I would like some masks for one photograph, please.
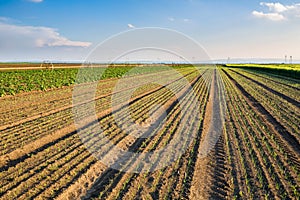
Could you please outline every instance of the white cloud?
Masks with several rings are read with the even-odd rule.
[[[176,19],[173,17],[168,17],[168,19],[167,17],[168,21],[172,22],[176,22],[180,23],[184,22],[185,23],[190,23],[191,21],[191,19],[185,18],[176,18]]]
[[[287,19],[284,16],[278,13],[266,13],[255,11],[252,12],[252,13],[255,17],[259,18],[263,18],[268,19],[274,21],[281,21]]]
[[[284,6],[283,4],[279,3],[271,3],[261,2],[260,5],[262,6],[266,6],[268,7],[270,11],[278,13],[283,12],[288,10],[288,6]]]
[[[137,28],[135,26],[131,24],[127,24],[128,28],[135,29],[133,28]]]
[[[44,1],[42,0],[27,0],[27,1],[35,3],[40,3]]]
[[[280,21],[289,19],[294,18],[299,18],[300,16],[300,4],[285,5],[277,2],[275,3],[273,3],[261,2],[260,5],[268,8],[268,12],[253,11],[252,14],[254,16],[259,18],[263,18],[268,19],[274,21]]]
[[[185,18],[176,18],[176,19],[173,17],[168,17],[168,19],[167,17],[168,21],[173,22],[177,22],[182,23],[182,22],[186,23],[190,23],[191,21],[191,19]]]
[[[25,26],[11,24],[0,22],[0,47],[6,46],[8,48],[18,47],[26,49],[26,48],[47,47],[87,47],[92,44],[88,42],[74,41],[70,40],[67,38],[60,35],[55,29],[47,27]]]
[[[168,20],[173,22],[174,21],[176,20],[172,17],[168,17]]]

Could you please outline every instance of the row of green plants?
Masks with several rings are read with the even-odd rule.
[[[272,174],[272,178],[276,183],[276,188],[278,191],[281,187],[281,192],[283,192],[282,197],[285,197],[286,194],[282,191],[286,190],[281,183],[281,180],[285,180],[289,188],[288,189],[295,188],[295,184],[297,185],[295,179],[291,176],[291,172],[298,174],[297,168],[294,163],[292,163],[290,159],[288,159],[289,155],[283,147],[282,143],[278,143],[278,137],[276,141],[274,134],[270,132],[269,128],[262,123],[258,116],[256,116],[253,110],[249,109],[247,117],[249,121],[245,121],[245,127],[247,127],[248,131],[254,139],[256,145],[260,152],[263,157],[263,159],[267,164],[272,163],[272,165],[268,165],[268,171]],[[294,189],[293,189],[292,193],[299,198],[299,193]],[[274,168],[273,166],[278,166],[278,168]],[[278,176],[274,175],[278,173]]]
[[[19,125],[15,127],[8,128],[2,131],[0,146],[1,154],[2,155],[9,153],[18,148],[22,147],[31,142],[57,130],[64,126],[70,125],[73,121],[72,114],[72,109],[68,109],[63,112],[59,112],[48,116],[42,117],[36,120],[27,122]]]
[[[86,152],[81,143],[79,139],[74,135],[73,135],[47,148],[43,151],[39,153],[33,153],[27,158],[26,162],[22,162],[17,165],[13,168],[9,168],[7,172],[5,171],[1,173],[8,178],[8,182],[1,187],[6,191],[0,195],[5,195],[6,198],[15,198],[20,197],[26,195],[28,199],[29,196],[34,197],[33,195],[38,194],[42,190],[46,190],[51,184],[55,183],[50,181],[58,180],[60,176],[57,176],[58,171],[65,170],[70,171],[70,167],[67,167],[69,162],[76,162],[75,165],[81,163],[83,153]],[[77,156],[79,160],[75,161]],[[66,173],[61,173],[59,174],[63,175]],[[9,181],[11,179],[14,181]],[[54,180],[54,176],[56,177]]]
[[[114,142],[116,142],[120,141],[120,140],[125,137],[120,137],[118,136],[122,135],[126,136],[126,134],[121,134],[121,132],[117,131],[117,128],[115,124],[106,120],[107,119],[109,118],[104,118],[103,121],[104,123],[108,123],[110,124],[109,128],[110,129],[106,131],[110,132],[105,135],[111,138],[109,139],[112,139],[116,137],[117,136],[119,137],[115,138],[118,140]],[[166,94],[161,93],[160,95],[164,96]],[[106,129],[109,127],[104,127],[102,128]],[[91,135],[88,136],[90,136],[94,135],[93,134],[91,131]],[[158,97],[157,97],[158,100],[162,99]],[[97,145],[100,145],[98,140]],[[109,116],[110,120],[112,120],[111,116],[110,118]],[[155,101],[153,98],[152,100]],[[137,110],[139,110],[138,107]],[[104,145],[106,144],[101,144]],[[151,102],[153,101],[149,101]],[[178,83],[177,84],[178,86]]]
[[[23,184],[16,189],[15,189],[9,194],[14,198],[20,196],[20,192],[27,192],[34,196],[43,191],[45,191],[46,188],[51,187],[55,187],[53,186],[55,182],[65,182],[61,179],[65,179],[63,177],[67,176],[66,172],[71,173],[76,177],[77,172],[79,170],[80,171],[84,171],[85,167],[80,166],[78,166],[83,164],[75,164],[75,163],[69,166],[69,164],[66,168],[62,163],[60,164],[56,162],[55,164],[49,166],[45,172],[46,173],[48,174],[47,170],[48,171],[52,172],[54,174],[49,176],[50,180],[49,179],[45,179],[45,181],[42,181],[41,187],[38,187],[30,192],[29,190],[28,192],[28,187]],[[93,161],[86,162],[87,156],[89,156],[85,154],[84,157],[80,156],[79,158],[78,156],[79,162],[87,165],[89,164]],[[52,197],[58,192],[60,192],[57,190],[53,190],[51,198]],[[73,153],[71,157],[68,156],[68,158],[77,157]],[[42,174],[38,175],[36,176],[45,176]],[[59,169],[64,168],[63,172]],[[38,180],[43,180],[40,178],[38,178]],[[69,160],[67,159],[67,161],[71,161]],[[81,159],[85,159],[84,161]],[[77,171],[73,171],[76,170],[77,170]],[[59,175],[62,174],[64,175]]]
[[[2,131],[1,138],[1,143],[3,144],[0,148],[2,155],[10,152],[17,148],[21,147],[32,141],[41,137],[48,133],[58,129],[63,126],[65,126],[72,123],[72,112],[71,108],[69,108],[53,114],[48,116],[42,117],[36,120],[23,123],[18,126],[6,129]],[[96,99],[96,111],[100,111],[110,106],[110,96],[98,99]],[[116,100],[124,103],[124,99]],[[193,76],[196,74],[192,74],[188,76]],[[176,83],[176,85],[180,86],[180,84]],[[144,91],[147,90],[147,88],[144,88]],[[84,113],[81,114],[84,115]]]
[[[268,182],[266,177],[259,162],[251,144],[243,128],[245,126],[241,122],[240,116],[245,114],[239,110],[238,104],[244,102],[237,102],[238,97],[235,90],[230,83],[226,79],[226,88],[228,92],[227,98],[229,99],[228,104],[228,112],[230,119],[230,129],[233,133],[232,136],[235,140],[234,144],[237,149],[236,152],[238,153],[240,162],[242,166],[243,173],[245,180],[247,194],[243,194],[241,189],[238,194],[235,190],[234,196],[236,199],[245,198],[245,196],[252,199],[257,195],[258,189],[254,181],[258,181],[254,175],[255,174],[259,174],[258,180],[261,187],[259,192],[263,193],[267,196],[271,195],[268,186]],[[257,170],[254,173],[253,169]]]
[[[4,71],[0,71],[0,96],[10,95],[14,95],[21,92],[27,92],[37,90],[46,90],[52,88],[56,88],[70,85],[75,83],[76,76],[78,69],[55,69],[53,70],[26,70]]]
[[[268,171],[272,180],[274,181],[276,190],[280,194],[281,198],[287,198],[287,191],[295,197],[299,197],[299,193],[297,192],[297,188],[294,187],[296,183],[294,178],[290,174],[293,165],[285,158],[287,155],[282,151],[284,151],[280,145],[277,140],[274,140],[274,136],[255,114],[252,109],[248,107],[247,111],[241,109],[240,114],[247,113],[241,121],[243,127],[246,127],[247,132],[252,139],[262,158],[262,160]],[[253,155],[252,160],[257,163],[258,161],[257,157]],[[259,172],[258,177],[260,182],[262,182],[263,178]],[[285,181],[287,186],[283,185],[282,181]],[[240,108],[240,103],[235,106]],[[247,143],[250,145],[249,139],[247,139]],[[251,149],[250,154],[254,151]],[[297,171],[294,172],[297,174]],[[282,159],[284,158],[284,162]]]
[[[184,140],[184,145],[187,150],[177,161],[172,169],[172,177],[169,183],[167,192],[163,198],[166,199],[178,198],[176,197],[172,196],[174,193],[174,185],[176,185],[179,190],[179,198],[184,199],[188,198],[192,181],[194,169],[197,159],[198,154],[198,150],[200,143],[200,139],[202,132],[196,129],[200,128],[202,122],[204,118],[206,104],[208,99],[208,89],[205,83],[202,79],[195,86],[194,90],[195,96],[198,100],[196,101],[192,99],[193,95],[187,95],[186,98],[190,98],[186,100],[187,104],[185,109],[189,112],[187,115],[188,117],[190,115],[194,117],[191,119],[187,119],[189,124],[193,124],[187,132],[191,134],[195,132],[194,138],[189,142]],[[198,116],[192,115],[190,112],[195,109],[200,111],[200,113],[196,112]],[[180,175],[184,176],[180,178],[179,171],[182,171]],[[200,121],[196,120],[197,116],[200,119]],[[191,136],[186,136],[187,140]],[[183,118],[184,117],[185,113],[182,113]],[[173,138],[169,137],[168,141]],[[196,105],[199,101],[200,105]],[[177,121],[176,127],[179,125]],[[186,129],[184,126],[182,129]]]
[[[247,147],[243,145],[245,141],[242,139],[243,133],[236,114],[234,108],[235,103],[234,100],[235,99],[232,95],[234,94],[233,88],[230,88],[227,82],[227,90],[230,93],[226,96],[229,98],[227,110],[229,118],[230,116],[229,128],[232,132],[230,136],[230,137],[234,138],[235,142],[234,142],[236,149],[235,153],[237,153],[239,157],[235,159],[240,160],[238,161],[241,165],[242,174],[245,178],[245,183],[247,188],[243,188],[248,192],[244,194],[242,189],[241,188],[239,192],[235,190],[234,196],[236,199],[245,198],[245,195],[249,197],[253,198],[253,195],[255,195],[256,188],[254,182],[250,180],[253,179],[253,173],[250,162],[250,161],[251,160],[246,158],[250,156],[247,154],[247,150],[244,148]]]
[[[181,196],[175,198],[186,199],[188,194],[193,175],[193,166],[195,165],[196,159],[195,159],[198,153],[196,148],[198,143],[197,139],[199,139],[201,132],[198,132],[193,140],[189,142],[185,140],[183,143],[186,149],[188,144],[190,145],[186,153],[176,160],[176,162],[171,166],[166,169],[172,170],[170,172],[172,175],[168,182],[167,189],[164,194],[161,194],[163,199],[171,199],[176,197],[173,197],[175,186],[179,189],[179,195]],[[200,105],[194,105],[199,101],[195,101],[189,98],[193,97],[188,95],[184,98],[188,98],[185,102],[188,104],[184,107],[185,112],[189,110],[189,113],[193,109],[202,110],[199,116],[202,121],[203,119],[204,111],[203,107],[205,107],[205,101],[207,100],[208,92],[202,79],[195,85],[194,92],[199,94],[199,98]],[[177,118],[178,112],[180,109],[176,111],[173,121],[169,123],[172,124],[170,128],[166,126],[166,132],[168,133],[168,130],[172,130],[171,134],[167,134],[166,140],[162,143],[164,147],[173,137],[173,131],[176,132],[178,128],[180,122]],[[198,128],[201,124],[195,124],[196,120],[195,121],[196,116],[187,123],[193,124],[194,124],[191,128],[191,129],[187,131],[191,134],[194,130],[192,129]],[[181,116],[184,117],[185,114],[181,112]],[[160,176],[158,181],[162,181]],[[158,190],[156,187],[153,191]],[[181,175],[178,171],[182,171]]]
[[[290,133],[295,135],[298,139],[299,140],[300,133],[299,126],[297,126],[300,122],[298,117],[296,116],[299,115],[299,114],[295,108],[287,103],[286,101],[279,96],[271,93],[267,91],[263,88],[257,85],[243,77],[237,74],[230,71],[227,72],[236,80],[240,83],[242,87],[254,97],[262,106],[280,122],[284,125]]]
[[[283,65],[265,64],[266,65],[260,64],[227,64],[226,67],[234,68],[238,68],[246,70],[254,71],[259,72],[265,72],[277,75],[289,77],[299,80],[300,80],[300,65],[289,65],[281,64]]]
[[[56,171],[60,168],[57,167],[57,163],[54,165],[56,166],[50,167],[50,171],[54,172],[58,172],[55,174],[60,174],[60,171]],[[33,190],[34,191],[40,191],[44,189],[45,189],[44,185],[44,184],[40,186],[42,187],[39,187]],[[64,180],[61,180],[64,178],[59,178],[59,180],[53,179],[56,180],[58,182],[64,182]],[[56,190],[58,191],[54,190],[51,197],[53,197],[53,195],[56,195],[55,191],[58,192],[60,191]],[[82,170],[83,172],[84,168],[80,167],[81,168],[77,167],[76,168],[76,169],[80,169],[81,172]],[[81,163],[85,163],[89,164],[89,162],[86,162],[86,159],[84,162],[82,161]],[[51,186],[52,188],[53,184],[51,185],[46,185],[49,187]],[[74,174],[75,175],[77,175],[75,171]],[[94,134],[96,133],[91,132],[92,135],[92,133]],[[14,195],[18,195],[16,194],[18,193],[14,194]],[[66,168],[69,169],[69,168],[70,167]],[[16,197],[18,196],[13,196]],[[81,165],[83,164],[79,164]],[[63,167],[62,165],[61,167]]]
[[[248,123],[247,119],[243,118],[242,118],[241,122],[242,122],[241,126],[246,128],[247,131],[244,131],[247,133],[247,137],[245,133],[244,135],[244,139],[248,148],[249,148],[249,151],[251,158],[256,165],[255,168],[260,168],[261,166],[257,164],[261,162],[262,161],[259,161],[257,154],[254,149],[256,148],[260,154],[261,157],[263,162],[262,164],[265,166],[272,179],[276,184],[276,189],[282,197],[286,198],[287,193],[286,192],[284,187],[281,182],[275,169],[267,154],[270,152],[265,152],[264,146],[262,141],[259,140],[258,137],[259,132],[254,132],[253,127]],[[261,178],[261,173],[258,173],[260,182],[262,185],[261,181],[262,177]],[[243,113],[246,111],[242,110],[239,114]],[[251,149],[251,145],[253,145],[253,149]]]
[[[239,186],[238,180],[237,169],[240,168],[234,164],[235,160],[237,157],[237,153],[235,150],[235,146],[233,143],[232,135],[230,135],[231,131],[233,131],[234,130],[232,117],[228,108],[229,104],[228,97],[229,94],[231,96],[228,89],[226,89],[226,81],[222,75],[222,68],[219,67],[218,70],[220,82],[221,82],[223,87],[219,87],[221,90],[221,88],[225,91],[222,91],[225,98],[226,103],[226,107],[224,115],[226,119],[228,119],[223,126],[223,131],[225,147],[225,153],[227,161],[227,165],[229,169],[228,172],[230,178],[229,180],[229,184],[231,188],[231,196],[236,200],[236,199],[240,199],[241,197],[240,193],[242,193],[240,189],[243,186]]]
[[[244,72],[250,73],[256,76],[261,77],[271,82],[276,82],[282,85],[285,85],[289,87],[299,88],[300,82],[300,80],[299,80],[292,78],[284,76],[282,76],[274,74],[267,72],[245,69],[241,69],[241,71],[246,71]]]
[[[274,77],[272,78],[268,78],[268,76],[264,74],[260,74],[256,72],[254,72],[247,70],[236,70],[236,69],[232,71],[236,71],[244,76],[245,76],[259,82],[260,83],[271,89],[290,97],[296,100],[300,101],[300,84],[298,85],[297,86],[297,82],[293,82],[289,81],[289,85],[288,83],[287,85],[283,79],[276,79],[276,81],[275,82]],[[298,90],[296,89],[297,87],[298,89]]]
[[[42,91],[47,90],[53,88],[59,88],[65,86],[69,86],[74,84],[90,82],[98,81],[98,80],[110,78],[121,78],[124,74],[129,75],[135,75],[149,73],[159,72],[166,69],[154,66],[156,67],[137,67],[134,71],[129,71],[134,68],[131,66],[124,66],[120,67],[96,68],[67,69],[55,69],[51,70],[47,69],[37,70],[20,70],[0,71],[0,96],[10,95],[14,95],[18,93],[24,92],[35,91]]]
[[[163,132],[161,130],[159,135],[156,135],[155,140],[148,138],[144,141],[138,149],[138,152],[141,152],[145,150],[146,147],[148,151],[154,150],[157,147],[158,143],[162,143],[164,147],[167,143],[161,141],[161,138],[165,135],[164,140],[169,141],[172,137],[172,132],[169,128],[169,130],[165,129],[168,127],[165,127]],[[122,187],[118,192],[117,197],[121,196],[129,189],[130,185],[130,180],[132,180],[133,176],[135,176],[133,173],[131,176],[127,176],[126,180],[122,186]],[[111,188],[111,184],[113,184],[113,178],[111,181],[99,195],[98,198],[102,198],[109,194],[106,192]],[[144,105],[152,104],[157,103],[164,104],[166,102],[161,102],[159,99],[158,102],[150,95],[148,99],[148,101],[144,102]],[[144,108],[140,109],[139,110],[137,114],[140,116],[139,119],[144,118],[146,113]],[[166,98],[169,94],[171,98],[172,97],[172,93],[168,94],[169,93],[160,93],[161,99],[166,99],[163,101],[165,101],[170,98]],[[181,84],[177,85],[180,86],[177,90],[183,89],[182,88]],[[177,129],[171,129],[174,131]],[[139,107],[141,106],[137,105],[135,105]],[[173,108],[178,111],[178,109]],[[170,113],[169,117],[172,114]],[[155,163],[152,164],[155,165]]]
[[[75,150],[80,147],[81,143],[76,140],[76,137],[72,136],[73,137],[69,137],[62,141],[49,147],[43,151],[37,154],[32,154],[28,155],[27,162],[23,162],[19,163],[14,167],[8,168],[7,171],[0,172],[1,184],[1,190],[0,195],[3,195],[3,193],[10,190],[15,187],[20,183],[27,179],[35,173],[41,171],[49,165],[62,158],[71,152]]]

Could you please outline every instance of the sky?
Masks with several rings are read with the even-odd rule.
[[[283,62],[286,54],[288,59],[292,56],[295,61],[300,61],[300,1],[294,0],[275,1],[241,0],[146,0],[85,0],[0,0],[0,61],[84,61],[89,54],[102,42],[125,31],[132,31],[146,27],[154,27],[163,28],[181,33],[196,41],[204,49],[211,60],[229,60]],[[168,39],[156,37],[162,41]],[[191,49],[191,54],[195,53],[195,49]],[[171,42],[176,43],[176,39]]]

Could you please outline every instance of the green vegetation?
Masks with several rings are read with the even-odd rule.
[[[80,69],[57,69],[49,70],[45,69],[33,70],[18,70],[0,71],[0,96],[10,95],[14,95],[21,92],[25,92],[42,90],[47,90],[53,88],[59,88],[65,86],[69,86],[76,83],[80,83],[91,82],[103,79],[122,77],[125,73],[130,72],[125,75],[133,75],[142,74],[161,71],[166,69],[164,67],[162,68],[156,66],[154,67],[138,67],[132,72],[129,71],[134,67],[130,66],[111,66],[107,68],[87,68],[83,69],[80,73],[81,74],[79,78],[76,77]]]
[[[233,145],[238,148],[232,150],[240,156],[242,176],[245,177],[245,183],[248,189],[244,193],[240,191],[239,196],[245,195],[250,196],[253,200],[257,197],[251,195],[263,196],[272,199],[277,195],[281,199],[287,199],[291,197],[299,199],[298,186],[296,190],[292,187],[296,185],[297,179],[299,173],[295,163],[291,158],[295,155],[280,141],[283,134],[283,130],[274,131],[274,126],[281,126],[280,123],[284,124],[288,138],[298,144],[299,138],[299,131],[297,126],[299,123],[299,119],[294,117],[296,104],[289,99],[284,103],[283,97],[294,93],[299,96],[299,90],[295,90],[294,84],[287,84],[285,79],[270,82],[269,77],[261,74],[261,73],[248,70],[222,68],[222,74],[227,92],[228,104],[227,110],[230,122],[226,128],[227,137]],[[265,112],[278,121],[274,120],[272,125],[265,123],[266,116],[260,114]],[[238,196],[236,188],[233,195]]]
[[[231,67],[249,67],[254,68],[252,67],[263,68],[268,68],[285,69],[289,69],[300,70],[300,64],[226,64],[226,66]]]
[[[77,71],[77,69],[57,69],[55,70],[28,70],[6,71],[0,72],[0,96],[9,95],[13,95],[20,92],[26,92],[36,90],[45,90],[51,88],[55,88],[69,85],[74,84]]]
[[[134,75],[129,78],[130,84],[120,90],[113,91],[116,79],[102,81],[94,98],[94,109],[97,116],[96,120],[90,119],[91,112],[85,106],[91,103],[86,97],[85,90],[79,97],[84,100],[74,104],[70,88],[57,91],[46,91],[41,94],[20,95],[13,98],[1,98],[0,127],[0,169],[0,198],[5,199],[132,199],[200,199],[193,192],[207,188],[204,192],[205,197],[217,199],[300,199],[299,159],[300,143],[300,114],[299,105],[300,99],[299,80],[266,72],[226,67],[219,67],[215,69],[199,68],[198,71],[189,66],[171,66],[184,76],[178,79],[177,73],[173,73],[163,66],[138,67],[131,71],[129,66],[112,65],[104,73],[104,68],[88,68],[82,71],[84,80],[76,79],[78,70],[37,70],[32,72],[35,79],[41,79],[41,75],[52,75],[47,81],[54,80],[56,73],[61,72],[59,79],[63,76],[69,77],[70,73],[74,71],[74,81],[91,81],[99,77],[98,72],[103,72],[103,78]],[[209,135],[209,116],[213,117],[213,110],[212,92],[219,95],[221,101],[223,95],[226,102],[224,109],[220,109],[226,116],[223,129],[220,136],[205,159],[201,159],[200,155],[204,144],[202,139]],[[128,152],[135,152],[134,156],[113,155],[113,159],[120,159],[116,166],[121,170],[114,170],[96,159],[91,150],[96,151],[100,159],[114,152],[113,144]],[[131,129],[130,136],[122,124],[132,122],[143,127],[153,126],[151,137],[132,137],[141,133],[139,129]],[[150,80],[167,79],[167,87],[156,83],[141,86],[135,83],[146,77],[155,78]],[[74,130],[74,105],[83,109],[75,114],[85,120],[82,127]],[[112,107],[111,98],[116,93],[120,94],[117,105]],[[166,166],[161,165],[163,159],[173,162]],[[160,112],[156,105],[160,105],[167,112]],[[143,156],[149,152],[159,152],[147,157]],[[127,93],[134,90],[128,102]],[[130,170],[140,171],[144,173],[129,173]],[[125,104],[129,104],[130,116],[126,108]],[[140,73],[152,73],[147,75],[135,76]],[[188,134],[182,138],[182,129]],[[190,82],[191,88],[186,84],[186,80]],[[102,131],[96,130],[100,124]],[[23,71],[27,75],[29,71]]]
[[[260,72],[264,72],[282,76],[285,76],[297,79],[300,79],[300,64],[227,64],[226,67],[237,68],[254,71]]]

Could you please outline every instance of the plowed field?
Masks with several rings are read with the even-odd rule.
[[[82,112],[78,116],[86,122],[79,130],[75,124],[74,107],[83,108],[91,102],[86,97],[87,93],[83,92],[76,97],[81,101],[74,102],[73,85],[44,91],[35,91],[0,97],[0,199],[157,199],[300,199],[300,83],[298,79],[254,71],[219,66],[215,68],[207,67],[185,67],[176,69],[180,74],[166,70],[124,77],[128,84],[120,89],[116,90],[117,77],[99,81],[93,102],[96,120],[90,119],[90,111]],[[174,155],[184,149],[174,161],[163,167],[158,167],[166,157],[161,154],[151,157],[151,161],[140,163],[142,154],[165,149],[173,140],[177,140],[172,149]],[[215,143],[209,144],[211,149],[202,157],[206,142],[205,138],[210,137],[211,125],[220,111],[224,116],[224,124],[220,129]],[[122,160],[118,156],[109,159],[119,162],[113,168],[96,158],[114,155],[112,146],[116,146],[126,152],[136,152]],[[148,131],[148,135],[137,137],[139,133],[137,129],[132,129],[130,135],[121,127],[133,119],[134,123]],[[154,84],[141,85],[138,83],[145,79],[154,80],[165,79],[166,85]],[[85,83],[80,85],[81,91],[87,91],[94,83]],[[129,101],[125,97],[128,91],[134,91]],[[111,104],[112,96],[116,97],[114,106]],[[227,103],[225,107],[218,102],[223,100]],[[188,135],[181,136],[181,129]],[[102,132],[97,131],[100,125]],[[130,115],[125,114],[130,109]],[[114,115],[121,116],[115,119]],[[159,112],[162,107],[164,112]]]

